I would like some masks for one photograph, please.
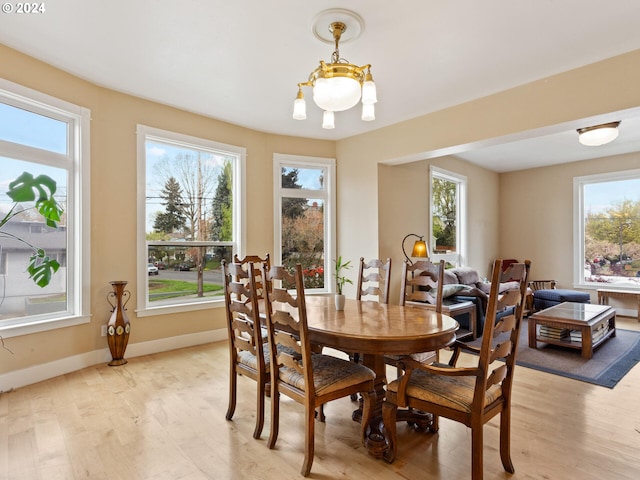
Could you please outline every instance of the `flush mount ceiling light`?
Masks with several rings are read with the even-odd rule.
[[[331,57],[331,63],[326,63],[320,59],[320,64],[309,76],[308,81],[298,84],[298,93],[294,103],[293,119],[302,120],[306,119],[306,107],[302,87],[313,87],[313,99],[317,106],[324,111],[322,128],[330,129],[335,127],[334,120],[334,112],[344,111],[353,107],[361,100],[363,106],[362,111],[362,120],[370,121],[375,119],[374,105],[377,101],[376,88],[370,69],[371,65],[357,66],[340,57],[339,50],[339,42],[342,38],[344,42],[357,38],[363,27],[363,20],[356,14],[348,10],[340,9],[332,9],[321,13],[316,17],[312,27],[315,36],[321,40],[335,44],[335,49]]]
[[[579,136],[579,142],[584,145],[589,146],[600,146],[611,142],[618,137],[618,127],[621,122],[617,121],[604,124],[593,126],[577,129]]]

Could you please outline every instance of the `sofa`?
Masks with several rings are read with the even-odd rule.
[[[443,302],[472,301],[476,306],[477,332],[478,336],[482,335],[487,305],[491,284],[487,281],[481,278],[477,270],[470,267],[455,267],[450,269],[446,269],[444,273],[443,292]],[[500,284],[499,293],[519,288],[519,282],[506,282]],[[468,315],[462,315],[456,318],[463,328],[469,329],[468,321],[469,323]]]

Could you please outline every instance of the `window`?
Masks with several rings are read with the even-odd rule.
[[[89,110],[0,79],[0,220],[5,217],[15,203],[8,195],[9,184],[26,172],[37,180],[40,175],[46,175],[56,182],[55,200],[64,210],[56,229],[46,225],[45,221],[30,202],[20,202],[16,205],[24,211],[7,222],[0,228],[0,336],[9,337],[89,322],[89,240],[90,210],[88,189],[82,187],[89,184]],[[33,251],[30,246],[43,249],[51,260],[61,264],[44,287],[38,286],[26,271]],[[15,236],[27,242],[17,241]]]
[[[138,125],[138,286],[138,316],[206,308],[211,306],[211,302],[223,301],[220,260],[231,260],[234,253],[242,251],[243,225],[244,148],[238,147]]]
[[[574,223],[577,234],[575,238],[574,281],[578,286],[636,288],[640,288],[640,170],[627,171],[574,178]]]
[[[431,240],[428,244],[433,258],[438,261],[442,259],[455,265],[463,265],[466,257],[466,189],[467,181],[466,177],[430,166],[431,203],[430,208]]]
[[[276,225],[275,232],[275,263],[293,268],[298,263],[302,264],[306,291],[311,292],[333,292],[335,282],[329,281],[332,277],[324,272],[333,272],[332,262],[335,257],[335,190],[334,186],[335,168],[335,160],[329,159],[276,154],[274,158],[274,216]]]

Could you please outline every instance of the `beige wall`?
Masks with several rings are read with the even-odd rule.
[[[500,209],[501,223],[504,233],[501,237],[500,252],[507,258],[528,258],[532,261],[531,274],[532,278],[558,280],[558,288],[573,288],[573,244],[574,240],[573,219],[574,204],[573,197],[573,177],[640,168],[640,153],[629,154],[502,174],[500,178]],[[597,297],[592,289],[592,302],[597,302]],[[625,302],[633,309],[632,302]]]
[[[136,125],[141,124],[234,145],[245,147],[247,151],[247,252],[263,253],[273,251],[272,158],[274,153],[297,154],[335,158],[335,143],[266,134],[239,127],[98,87],[17,52],[0,45],[0,77],[91,110],[91,323],[84,325],[6,339],[14,355],[0,350],[0,374],[105,348],[107,343],[100,333],[100,326],[108,321],[110,309],[105,297],[111,288],[108,282],[112,280],[128,280],[132,298],[127,307],[132,324],[130,344],[225,328],[223,308],[180,314],[136,318]]]
[[[469,177],[469,264],[481,270],[496,256],[533,258],[535,274],[555,277],[566,283],[571,248],[570,215],[570,177],[593,171],[627,168],[638,161],[633,156],[604,163],[599,161],[499,175],[451,157],[432,159],[435,150],[459,146],[469,147],[493,139],[582,118],[640,106],[640,50],[366,134],[333,143],[265,134],[103,89],[0,45],[0,77],[90,109],[92,114],[91,135],[91,269],[91,324],[9,339],[14,356],[1,352],[0,374],[106,347],[99,328],[108,319],[108,306],[105,299],[111,279],[129,279],[133,297],[130,312],[135,311],[135,219],[136,190],[135,125],[139,123],[247,148],[248,251],[260,253],[272,250],[273,234],[271,201],[271,174],[273,152],[337,158],[338,214],[338,253],[355,261],[358,257],[392,256],[396,279],[402,258],[399,245],[405,233],[428,233],[428,167],[430,163]],[[133,328],[130,342],[135,343],[224,327],[222,309],[201,312],[138,318],[132,312]],[[540,190],[551,185],[555,196],[543,201],[557,213],[550,222],[532,209],[541,202]],[[384,163],[409,159],[418,163],[392,166]],[[553,248],[554,258],[546,255]]]
[[[347,258],[392,256],[394,278],[398,278],[403,257],[399,246],[406,233],[427,233],[428,163],[468,176],[469,200],[469,265],[485,271],[495,257],[533,259],[532,276],[556,277],[564,287],[571,287],[572,244],[572,175],[583,175],[590,170],[611,171],[639,164],[636,156],[623,160],[598,160],[499,175],[443,155],[501,141],[503,137],[526,136],[532,131],[564,124],[564,130],[581,119],[640,107],[640,55],[639,50],[411,120],[338,142],[338,242],[340,253]],[[552,213],[552,220],[539,218],[534,224],[527,220],[529,213],[539,217],[542,213],[531,213],[542,201]],[[418,163],[391,167],[380,165],[385,163],[394,164],[407,161]]]
[[[486,258],[497,258],[499,241],[498,233],[499,219],[496,213],[499,203],[499,175],[495,173],[452,157],[433,159],[392,166],[382,165],[378,166],[379,218],[378,240],[381,258],[392,257],[392,276],[390,302],[398,303],[401,280],[401,270],[404,257],[401,247],[403,238],[410,233],[425,236],[430,248],[429,235],[429,169],[431,165],[466,176],[468,184],[468,196],[467,207],[469,219],[469,231],[467,235],[469,250],[465,264],[478,269],[481,276],[489,276]],[[372,258],[377,254],[371,247],[376,245],[375,241],[364,243]],[[405,243],[406,251],[410,254],[415,238],[411,237]],[[352,257],[359,255],[355,250]],[[342,249],[349,253],[346,247]]]

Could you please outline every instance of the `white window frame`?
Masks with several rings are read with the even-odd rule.
[[[574,243],[573,280],[574,288],[589,289],[595,290],[599,288],[627,290],[636,290],[640,291],[640,286],[635,286],[629,283],[617,286],[610,283],[588,282],[585,279],[585,252],[584,237],[585,225],[584,220],[585,216],[584,207],[584,186],[592,184],[628,180],[631,178],[640,178],[640,169],[631,170],[590,175],[585,176],[575,177],[573,181],[574,207],[573,217],[574,221]]]
[[[137,262],[137,280],[138,284],[137,307],[136,314],[140,317],[162,314],[167,314],[199,310],[224,306],[224,297],[204,297],[185,302],[155,306],[150,304],[148,300],[148,244],[146,238],[145,220],[146,204],[146,141],[150,140],[181,145],[192,148],[237,156],[239,161],[234,162],[233,179],[233,253],[242,254],[246,240],[245,216],[246,182],[245,176],[246,148],[226,144],[210,140],[160,129],[143,125],[137,125]],[[193,246],[211,246],[220,242],[188,242]],[[167,245],[184,246],[185,242],[176,242],[175,244],[167,243]]]
[[[310,294],[321,293],[335,293],[335,283],[332,279],[333,266],[332,262],[336,255],[336,191],[335,187],[336,165],[335,159],[329,158],[282,154],[275,153],[273,158],[274,166],[273,170],[274,174],[273,184],[274,198],[274,264],[282,265],[282,197],[311,198],[323,199],[324,203],[324,258],[325,286],[321,289],[306,289],[305,292]],[[281,171],[284,167],[305,169],[312,168],[323,169],[326,173],[323,184],[323,190],[300,189],[282,188],[282,178]]]
[[[41,163],[66,169],[68,173],[68,185],[66,211],[67,223],[67,298],[69,308],[64,311],[47,314],[34,315],[3,321],[0,325],[0,336],[7,338],[40,332],[86,323],[90,321],[90,201],[90,110],[0,78],[0,98],[4,103],[61,121],[68,124],[68,151],[66,155],[50,152],[37,148],[0,140],[0,154],[6,156],[34,163]]]
[[[438,261],[443,260],[457,266],[461,266],[465,265],[468,254],[467,249],[467,227],[468,223],[467,212],[467,187],[468,181],[466,176],[439,168],[435,166],[431,165],[429,179],[429,229],[430,235],[428,245],[430,255],[434,261]],[[456,253],[438,254],[434,253],[435,239],[433,236],[433,202],[432,187],[434,178],[441,178],[453,182],[457,185],[456,194],[457,203],[456,208],[457,215],[456,222]]]

